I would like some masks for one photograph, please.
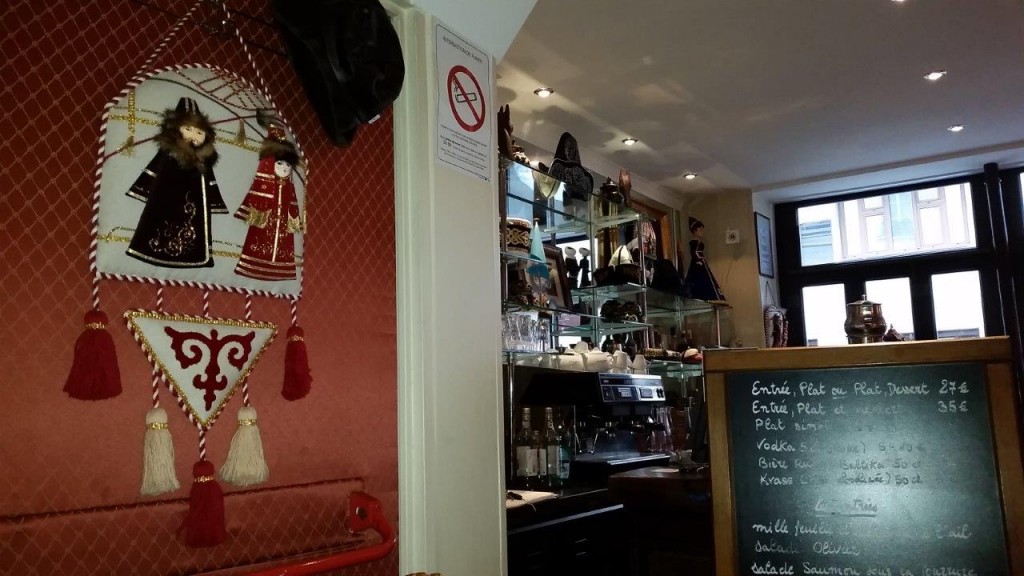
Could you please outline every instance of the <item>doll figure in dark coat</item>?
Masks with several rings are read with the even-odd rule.
[[[174,268],[213,267],[211,214],[228,213],[212,171],[218,156],[214,146],[215,133],[211,124],[192,98],[181,98],[175,109],[164,112],[160,131],[154,140],[159,150],[126,194],[146,203],[127,250],[128,255],[153,265]]]
[[[689,228],[691,232],[691,238],[689,245],[691,260],[686,276],[685,283],[689,286],[691,297],[708,301],[724,301],[725,297],[717,281],[711,271],[704,253],[704,224],[691,216],[689,222]]]

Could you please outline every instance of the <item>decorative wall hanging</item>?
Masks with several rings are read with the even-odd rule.
[[[193,286],[275,296],[297,297],[301,290],[301,269],[305,173],[287,131],[275,117],[271,103],[252,86],[228,70],[192,64],[151,72],[112,106],[107,122],[98,203],[97,270],[102,277]]]
[[[275,325],[252,320],[252,295],[287,298],[291,311],[282,395],[292,401],[309,393],[312,380],[297,308],[302,286],[302,249],[306,223],[305,183],[308,170],[293,135],[268,95],[263,80],[236,27],[235,36],[253,68],[261,90],[231,71],[201,63],[154,67],[159,55],[200,6],[212,3],[201,0],[175,23],[124,89],[104,109],[93,199],[92,240],[89,249],[93,309],[85,315],[86,329],[77,341],[72,368],[64,389],[72,398],[96,400],[117,396],[121,390],[117,359],[98,294],[102,280],[135,281],[156,285],[156,309],[124,312],[129,329],[152,365],[152,408],[147,412],[141,494],[147,496],[177,490],[173,444],[158,396],[162,381],[199,433],[199,460],[194,466],[189,511],[178,532],[188,546],[215,546],[225,538],[223,494],[206,453],[206,435],[237,390],[242,390],[237,429],[220,477],[241,487],[263,482],[269,476],[246,380],[277,333]],[[202,296],[202,317],[163,311],[163,286],[194,287]],[[244,319],[213,318],[209,307],[210,290],[230,291],[244,296]],[[218,20],[231,20],[226,6],[220,2]]]
[[[788,343],[788,334],[789,322],[786,315],[787,309],[780,307],[777,303],[769,281],[765,281],[765,290],[767,294],[769,303],[764,309],[764,323],[766,347],[771,348],[787,347]]]

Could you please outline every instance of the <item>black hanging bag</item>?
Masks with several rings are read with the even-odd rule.
[[[319,119],[331,141],[340,147],[352,141],[360,124],[372,121],[395,100],[401,91],[405,69],[399,40],[386,12],[377,0],[272,0],[272,9],[294,68]]]

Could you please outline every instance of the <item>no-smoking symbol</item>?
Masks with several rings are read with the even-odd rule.
[[[457,123],[468,132],[476,132],[484,125],[486,109],[483,92],[480,84],[473,74],[465,66],[457,65],[450,70],[447,80],[447,87],[449,104],[454,117]]]

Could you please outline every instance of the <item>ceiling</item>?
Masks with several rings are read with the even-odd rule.
[[[538,0],[498,67],[497,103],[510,104],[516,137],[552,151],[562,131],[570,131],[580,143],[585,165],[590,154],[624,168],[671,194],[741,188],[765,192],[774,200],[839,192],[977,171],[986,160],[1006,165],[1024,164],[1024,2],[1017,0],[741,0]],[[557,93],[544,100],[532,93],[539,86],[551,86]],[[949,71],[936,83],[922,77],[931,70]],[[629,135],[641,141],[629,148],[620,141]],[[953,123],[967,126],[960,134],[946,130]],[[684,180],[687,171],[700,174],[696,180]]]

